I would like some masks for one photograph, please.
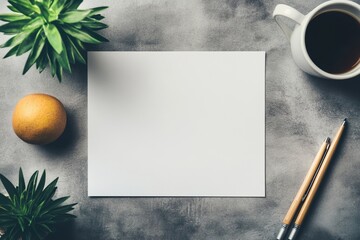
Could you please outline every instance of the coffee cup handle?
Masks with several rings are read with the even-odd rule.
[[[288,39],[289,40],[290,40],[293,30],[286,24],[278,18],[280,16],[288,18],[294,21],[298,24],[301,24],[304,18],[304,15],[295,9],[287,5],[282,4],[278,4],[275,8],[273,13],[273,17],[277,23]]]

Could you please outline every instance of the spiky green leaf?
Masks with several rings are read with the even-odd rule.
[[[16,194],[16,190],[14,186],[4,175],[0,174],[0,179],[2,183],[10,197],[12,199],[15,194]]]
[[[78,62],[85,63],[86,49],[84,43],[97,44],[108,40],[95,32],[107,27],[107,25],[99,21],[104,18],[100,13],[108,7],[100,7],[83,10],[77,9],[83,0],[9,0],[10,6],[7,7],[15,13],[7,14],[0,14],[0,21],[9,22],[0,27],[5,34],[15,35],[2,45],[0,47],[11,47],[10,51],[4,57],[14,56],[14,54],[21,55],[31,50],[23,71],[25,74],[36,62],[36,67],[41,73],[49,63],[52,75],[57,75],[59,79],[62,78],[62,69],[71,72],[71,64]],[[44,32],[43,36],[45,40],[37,38],[32,46],[31,44],[39,29]],[[18,202],[22,200],[18,198]]]
[[[45,186],[46,178],[46,171],[44,170],[41,177],[37,187],[36,190],[35,197],[36,197],[41,194],[41,193],[43,190]]]
[[[71,69],[69,59],[67,53],[67,51],[63,51],[59,54],[55,53],[56,60],[57,60],[61,67],[62,68],[71,73]],[[64,45],[63,43],[63,49],[66,49]]]
[[[56,189],[57,181],[58,183],[58,178],[57,178],[51,182],[43,191],[42,198],[40,199],[44,200],[48,200]],[[55,59],[54,63],[56,61]]]
[[[71,26],[64,26],[63,29],[66,33],[79,40],[83,42],[88,43],[97,44],[102,43],[102,41],[89,34],[87,31],[82,31],[78,29]]]
[[[10,202],[9,198],[5,197],[1,192],[0,194],[0,206],[6,205],[10,205],[11,204],[11,200]],[[1,206],[0,208],[1,210]]]
[[[42,191],[40,193],[39,197],[45,200],[38,202],[34,199],[37,197],[34,191],[42,188],[40,182],[44,182],[45,170],[44,172],[37,187],[36,188],[37,171],[32,175],[26,187],[22,170],[20,168],[19,173],[19,186],[13,186],[16,191],[12,198],[0,194],[0,227],[6,230],[5,235],[1,237],[1,239],[10,240],[15,240],[21,238],[24,240],[29,239],[34,239],[38,240],[42,239],[55,229],[56,224],[74,218],[74,215],[68,213],[74,208],[75,204],[63,205],[68,198],[69,197],[64,197],[57,199],[53,199],[56,189],[57,178]],[[5,181],[6,178],[0,175],[2,181],[7,185],[12,184]],[[23,198],[24,194],[30,197]],[[20,195],[19,193],[23,188],[24,190]]]
[[[72,46],[70,44],[68,40],[66,41],[68,46],[67,49],[67,53],[69,60],[70,64],[74,64],[76,61],[74,50]]]
[[[57,199],[53,201],[49,201],[49,202],[46,206],[46,207],[48,210],[49,211],[50,211],[55,208],[56,208],[66,201],[68,198],[69,200],[69,196],[65,196],[67,197],[64,197]]]
[[[97,14],[90,17],[91,18],[97,20],[101,20],[105,18],[104,16],[100,14]]]
[[[90,16],[96,15],[103,11],[104,10],[108,8],[108,6],[101,6],[103,7],[98,7],[90,9],[88,9],[92,11],[91,12],[89,15]]]
[[[34,194],[34,190],[37,184],[38,173],[40,172],[36,171],[31,177],[28,184],[27,189],[26,188],[27,194],[26,199],[30,199],[32,198]]]
[[[30,35],[33,31],[34,30],[27,30],[29,31],[24,31],[18,34],[11,38],[6,42],[0,46],[1,48],[8,47],[13,47],[18,45]]]
[[[25,74],[31,67],[36,61],[40,55],[44,47],[45,43],[45,39],[42,35],[42,31],[39,31],[35,39],[35,41],[32,49],[29,55],[24,67],[23,74]]]
[[[52,3],[52,0],[42,0],[37,2],[41,2],[41,5],[42,3],[45,7],[49,8]]]
[[[36,4],[39,8],[41,12],[41,17],[48,22],[50,22],[49,19],[50,21],[50,16],[51,14],[49,8],[42,3],[40,2],[36,2]]]
[[[63,48],[63,42],[59,31],[55,25],[53,24],[48,24],[43,26],[43,28],[48,41],[49,41],[50,44],[59,55],[62,52]]]
[[[44,48],[41,54],[36,62],[36,66],[40,73],[45,69],[48,64],[48,60],[47,55],[45,48]],[[39,184],[40,186],[40,183]]]
[[[86,61],[81,53],[81,49],[80,51],[77,46],[75,44],[70,38],[69,36],[67,39],[72,53],[74,54],[74,58],[81,63],[86,64]]]
[[[20,167],[19,174],[19,193],[22,193],[25,189],[25,182],[23,172],[21,168]]]
[[[48,50],[47,53],[47,55],[51,71],[52,78],[53,77],[54,77],[56,73],[57,66],[56,65],[56,60],[54,55],[53,52]],[[49,47],[48,48],[49,50]]]
[[[96,39],[102,43],[107,42],[109,42],[109,40],[99,34],[92,30],[84,27],[83,29],[82,27],[82,31],[86,32],[88,34],[92,37]]]
[[[35,30],[41,27],[43,24],[44,23],[42,18],[40,17],[36,17],[25,25],[24,25],[22,30],[26,31],[29,30]]]
[[[71,10],[73,9],[77,9],[81,4],[83,1],[84,0],[70,0],[68,4],[67,8]]]
[[[35,14],[35,13],[39,14],[41,13],[40,10],[37,5],[34,5],[29,2],[30,1],[24,0],[8,0],[9,3],[18,11],[22,13],[27,16],[31,16]]]
[[[21,12],[14,7],[12,5],[8,5],[7,8],[16,13],[20,13]]]
[[[54,11],[57,15],[58,14],[64,9],[65,5],[65,2],[66,4],[67,0],[53,0],[53,2],[50,7],[50,9]]]
[[[22,20],[28,20],[32,19],[22,14],[11,13],[7,13],[5,14],[0,14],[0,20],[6,22],[12,22]]]
[[[65,23],[76,23],[81,21],[87,17],[91,12],[91,10],[71,10],[73,11],[68,11],[61,15],[60,16],[61,21]]]
[[[83,26],[92,30],[99,30],[104,29],[108,27],[109,26],[101,22],[90,18],[86,18],[85,20],[81,22],[82,26]]]
[[[56,74],[57,77],[60,82],[62,81],[63,73],[63,68],[58,62],[57,65],[58,63]]]
[[[5,54],[4,58],[7,58],[16,54],[18,50],[19,46],[20,45],[16,46],[10,49],[6,55]]]
[[[24,19],[26,20],[21,20],[10,22],[1,26],[0,27],[0,32],[2,32],[6,34],[16,34],[21,32],[23,28],[29,21],[30,20]]]
[[[33,46],[37,33],[38,32],[33,32],[18,46],[18,51],[16,53],[17,56],[19,56],[29,51]]]
[[[59,206],[50,210],[51,214],[63,214],[70,211],[74,209],[73,207],[78,204],[75,203],[73,204],[71,204],[63,206]]]

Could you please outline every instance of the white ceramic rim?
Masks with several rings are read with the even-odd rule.
[[[305,58],[307,61],[316,72],[320,74],[320,75],[330,79],[339,80],[349,79],[355,77],[360,74],[360,62],[358,65],[355,70],[351,70],[351,71],[339,74],[332,74],[325,71],[319,68],[311,59],[307,51],[305,44],[305,36],[308,24],[318,12],[319,12],[325,7],[336,4],[344,4],[356,8],[360,11],[360,5],[354,2],[347,0],[332,0],[321,4],[314,9],[307,15],[303,21],[304,26],[301,31],[301,47],[304,54]]]

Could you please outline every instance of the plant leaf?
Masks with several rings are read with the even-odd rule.
[[[101,20],[105,18],[105,17],[100,14],[96,14],[96,15],[91,16],[92,19]]]
[[[41,224],[41,226],[45,228],[48,232],[52,233],[53,231],[50,227],[45,224]]]
[[[89,29],[84,27],[83,29],[82,27],[82,31],[86,32],[87,33],[94,38],[101,42],[109,42],[109,40],[95,32]]]
[[[57,178],[51,182],[44,190],[41,198],[42,200],[47,201],[51,196],[56,189],[56,185],[58,181],[58,178]],[[55,63],[53,64],[56,64],[55,58],[52,58],[55,60],[51,60]],[[55,73],[56,75],[56,72]]]
[[[16,227],[16,225],[12,227],[11,227],[9,232],[9,229],[7,229],[7,232],[1,237],[4,238],[6,240],[12,240],[19,239],[20,237],[20,229]]]
[[[51,73],[52,77],[54,77],[56,73],[56,62],[55,57],[52,51],[49,50],[49,46],[47,52],[48,60],[50,65]]]
[[[0,20],[6,22],[12,22],[22,20],[30,20],[30,18],[22,14],[9,13],[7,14],[0,14]]]
[[[8,47],[13,47],[18,45],[31,34],[33,30],[28,30],[30,31],[24,31],[11,38],[6,42],[0,46],[1,48]]]
[[[24,67],[23,74],[24,74],[28,71],[38,58],[40,55],[43,49],[45,44],[45,40],[43,36],[42,35],[42,30],[40,30],[37,35],[32,49],[29,55]]]
[[[22,30],[29,30],[33,29],[34,30],[38,28],[43,25],[44,22],[43,21],[41,17],[36,17],[25,25]]]
[[[54,53],[57,60],[61,67],[65,69],[66,70],[71,73],[71,69],[69,61],[67,54],[67,51],[62,51],[61,54]],[[65,45],[63,43],[63,49],[66,49]]]
[[[45,206],[48,211],[50,211],[55,208],[56,208],[66,201],[68,198],[69,200],[69,196],[65,196],[67,197],[63,197],[49,202],[49,204]]]
[[[19,225],[22,232],[24,232],[25,231],[24,222],[22,218],[17,218],[18,224]]]
[[[40,2],[36,2],[36,4],[39,8],[41,12],[41,16],[49,22],[50,16],[49,8]]]
[[[54,12],[58,14],[62,11],[65,6],[65,2],[66,4],[67,0],[53,0],[53,2],[50,7],[50,9],[54,11]]]
[[[88,9],[92,11],[91,12],[89,16],[97,15],[98,14],[102,11],[108,8],[108,6],[101,6],[103,7],[99,7]]]
[[[91,12],[90,10],[74,10],[72,11],[68,11],[61,15],[60,18],[63,22],[68,23],[76,23],[81,21],[87,17]]]
[[[18,56],[19,56],[27,52],[33,47],[35,38],[36,38],[37,32],[33,32],[18,46],[18,50],[16,54]]]
[[[83,1],[84,0],[71,0],[67,8],[70,9],[77,9]]]
[[[88,43],[98,44],[102,42],[101,41],[95,38],[89,34],[73,27],[68,25],[64,25],[63,28],[63,29],[66,33],[83,42]]]
[[[57,207],[51,210],[51,213],[54,214],[64,214],[74,209],[73,206],[77,205],[77,203],[73,203],[75,204],[71,204]]]
[[[61,65],[59,63],[56,70],[56,76],[58,79],[60,83],[62,80],[63,69]]]
[[[13,198],[16,193],[16,190],[14,186],[4,175],[0,174],[0,179],[9,195],[11,199]]]
[[[83,20],[81,23],[84,27],[89,28],[93,30],[99,30],[104,29],[108,27],[109,26],[101,22],[90,18],[86,18],[84,22]]]
[[[3,57],[4,59],[9,57],[15,55],[19,47],[19,46],[20,45],[16,46],[10,49],[7,54]]]
[[[37,183],[37,179],[39,171],[36,171],[31,177],[29,181],[26,189],[27,193],[26,199],[29,200],[33,197],[34,193],[34,188],[35,188]]]
[[[25,182],[23,172],[21,168],[20,167],[19,174],[19,193],[22,193],[25,189]]]
[[[27,16],[31,16],[32,15],[35,13],[40,14],[41,12],[38,6],[36,5],[32,5],[29,1],[25,0],[8,0],[9,3],[16,9],[20,12]]]
[[[45,7],[49,8],[52,2],[52,0],[42,0],[37,2],[41,2],[41,5],[42,3]]]
[[[67,36],[66,38],[66,43],[68,47],[67,46],[67,50],[69,61],[71,64],[75,64],[76,60],[74,50]]]
[[[7,8],[16,13],[20,13],[21,12],[14,7],[12,5],[8,5]]]
[[[5,197],[1,192],[0,195],[0,206],[3,205],[11,205],[11,200],[10,202],[9,198]],[[1,210],[1,206],[0,208]]]
[[[48,64],[48,59],[47,57],[46,48],[44,48],[41,54],[37,60],[36,62],[36,66],[40,73],[45,69]],[[38,188],[37,192],[38,191],[39,191],[40,182]],[[38,196],[41,192],[42,190],[42,188],[39,194],[37,194]],[[41,180],[40,181],[41,183]]]
[[[36,191],[36,195],[42,194],[41,193],[44,188],[46,180],[46,171],[44,170],[41,177],[38,185]]]
[[[0,27],[0,32],[2,32],[6,34],[16,34],[21,32],[23,27],[30,21],[26,19],[24,20],[20,20],[12,22],[10,22],[1,26]]]
[[[43,26],[43,28],[48,41],[49,41],[50,44],[59,55],[61,53],[63,49],[63,45],[61,36],[58,30],[55,25],[51,24],[48,24]]]
[[[86,64],[86,61],[81,53],[81,51],[77,48],[75,44],[70,38],[69,36],[68,39],[70,47],[70,50],[71,48],[74,55],[75,59],[81,63]]]

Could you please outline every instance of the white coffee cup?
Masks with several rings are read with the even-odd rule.
[[[295,62],[302,70],[312,75],[325,78],[339,80],[352,78],[360,75],[360,64],[353,68],[347,72],[339,74],[328,73],[318,67],[311,59],[306,49],[305,38],[306,30],[309,23],[314,17],[324,12],[331,11],[342,11],[356,18],[360,21],[360,5],[354,2],[347,0],[330,0],[332,1],[325,2],[318,6],[306,15],[304,15],[292,7],[282,4],[277,5],[273,13],[273,17],[290,41],[292,54]],[[280,16],[286,17],[296,22],[295,29],[292,29],[278,18]]]

